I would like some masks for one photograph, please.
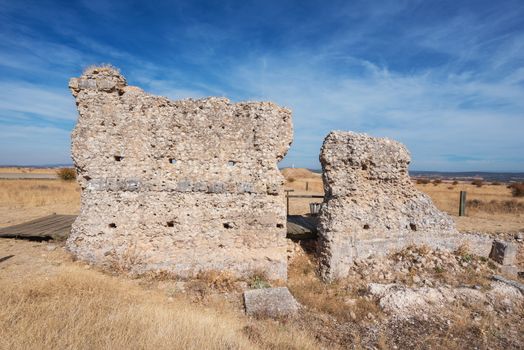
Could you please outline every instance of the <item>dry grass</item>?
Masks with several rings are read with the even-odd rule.
[[[55,168],[40,168],[20,167],[0,167],[0,173],[11,173],[32,174],[55,174],[57,169]]]
[[[316,273],[316,266],[313,262],[312,258],[305,255],[299,255],[290,263],[289,270],[289,276],[288,287],[297,300],[304,305],[313,310],[331,315],[341,322],[349,322],[357,320],[366,320],[369,314],[378,317],[382,314],[379,307],[375,301],[362,297],[362,293],[365,289],[365,285],[356,281],[352,281],[342,280],[331,283],[325,283],[320,280]]]
[[[15,224],[42,216],[54,213],[65,214],[75,214],[79,212],[80,198],[80,189],[76,182],[68,182],[56,180],[10,180],[0,179],[0,227]]]
[[[293,194],[297,194],[299,192],[303,192],[309,194],[323,192],[323,187],[322,183],[321,174],[314,173],[306,169],[300,168],[287,168],[282,170],[282,173],[286,179],[286,188],[294,190],[298,192]]]
[[[119,349],[130,348],[153,349],[175,348],[196,349],[246,348],[250,345],[248,340],[240,336],[241,325],[230,316],[213,312],[207,312],[178,301],[168,304],[166,300],[157,295],[126,286],[123,282],[91,272],[71,268],[50,279],[38,279],[19,285],[11,286],[5,283],[0,286],[0,292],[3,308],[0,318],[0,347],[7,349],[45,348],[66,349]]]
[[[516,200],[512,200],[498,201],[494,200],[487,202],[476,199],[472,200],[467,200],[467,207],[472,211],[480,211],[490,213],[492,214],[501,213],[524,214],[524,202],[520,202]]]
[[[11,241],[9,246],[3,243],[2,249],[15,255],[16,262],[3,262],[11,266],[0,271],[0,302],[2,309],[0,316],[0,349],[7,349],[313,349],[318,347],[311,337],[291,326],[282,327],[280,323],[269,320],[255,321],[243,315],[239,310],[224,300],[206,305],[193,303],[182,294],[173,296],[153,285],[120,277],[112,277],[95,270],[86,269],[81,265],[62,258],[44,258],[45,245],[33,245],[29,242]]]
[[[467,191],[467,200],[478,200],[484,202],[489,202],[494,201],[498,202],[511,201],[513,198],[511,190],[504,186],[483,184],[480,188],[475,184],[460,183],[456,185],[450,190],[444,182],[443,184],[436,186],[416,185],[417,188],[429,195],[438,208],[453,215],[457,213],[459,201],[460,191]],[[524,203],[524,199],[516,199],[517,202]]]
[[[19,209],[46,206],[58,204],[65,204],[78,206],[80,195],[80,190],[78,185],[73,182],[67,182],[55,180],[0,180],[0,202],[2,207],[15,208]]]

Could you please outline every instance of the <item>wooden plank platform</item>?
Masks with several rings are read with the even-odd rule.
[[[311,239],[316,238],[317,234],[318,217],[313,216],[293,215],[289,215],[287,218],[287,238],[295,239],[296,240]]]
[[[66,239],[69,235],[71,230],[71,226],[77,215],[60,215],[54,214],[17,225],[3,228],[0,228],[0,237],[5,238],[22,238],[38,240],[49,240],[47,239],[61,240]]]
[[[60,215],[54,214],[48,216],[10,227],[0,228],[0,238],[22,238],[38,240],[46,240],[51,239],[60,240],[67,239],[71,230],[71,226],[77,215]],[[308,239],[315,238],[317,233],[317,226],[318,218],[311,216],[292,215],[287,217],[287,237],[293,239]]]

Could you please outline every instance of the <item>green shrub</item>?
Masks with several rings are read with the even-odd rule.
[[[269,282],[268,283],[267,278],[264,273],[259,272],[255,272],[251,277],[249,281],[248,282],[249,287],[253,289],[257,289],[270,288],[271,286]]]
[[[430,180],[426,178],[418,178],[416,181],[417,184],[426,184],[430,183]]]

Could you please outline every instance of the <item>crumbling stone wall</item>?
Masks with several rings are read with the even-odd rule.
[[[322,274],[327,280],[345,276],[354,259],[376,254],[384,254],[394,249],[398,249],[410,244],[425,244],[435,247],[452,248],[462,243],[462,238],[458,236],[452,219],[446,214],[439,211],[428,196],[418,191],[411,182],[408,172],[410,157],[408,150],[400,143],[386,138],[376,138],[357,133],[334,131],[327,136],[321,149],[320,160],[322,165],[325,196],[319,219],[319,251]],[[487,241],[481,245],[477,245],[484,255],[489,254],[491,242]]]
[[[284,157],[292,140],[291,112],[270,102],[232,103],[224,98],[191,99],[176,101],[150,95],[136,87],[128,86],[123,76],[113,68],[99,67],[89,69],[79,78],[71,79],[69,86],[78,106],[79,118],[72,136],[72,153],[82,189],[81,212],[74,224],[66,247],[79,258],[98,264],[112,265],[138,272],[157,270],[173,272],[182,276],[193,276],[204,270],[229,270],[239,275],[247,275],[256,270],[263,271],[271,278],[285,279],[287,275],[286,246],[286,215],[282,187],[283,180],[276,163]]]

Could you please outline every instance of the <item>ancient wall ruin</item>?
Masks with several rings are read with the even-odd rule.
[[[239,275],[249,274],[256,270],[264,272],[271,278],[285,279],[287,274],[286,247],[286,215],[282,187],[283,180],[276,163],[284,157],[292,140],[291,111],[267,102],[232,103],[224,98],[191,99],[176,101],[150,95],[136,87],[128,86],[123,76],[114,68],[90,68],[79,78],[72,79],[69,85],[78,107],[79,119],[72,136],[72,153],[82,189],[81,212],[74,225],[66,247],[79,258],[98,264],[112,265],[138,272],[157,270],[173,272],[182,276],[193,276],[204,270],[229,270]]]
[[[322,166],[325,197],[319,220],[319,252],[322,276],[327,280],[345,276],[354,259],[383,254],[399,249],[411,244],[423,244],[436,247],[453,249],[464,243],[468,243],[475,253],[487,256],[491,248],[491,241],[475,236],[466,237],[458,235],[452,219],[446,214],[439,211],[428,196],[418,191],[412,183],[408,173],[410,155],[406,148],[398,142],[384,138],[376,138],[357,133],[336,131],[330,133],[324,141],[320,156]]]

